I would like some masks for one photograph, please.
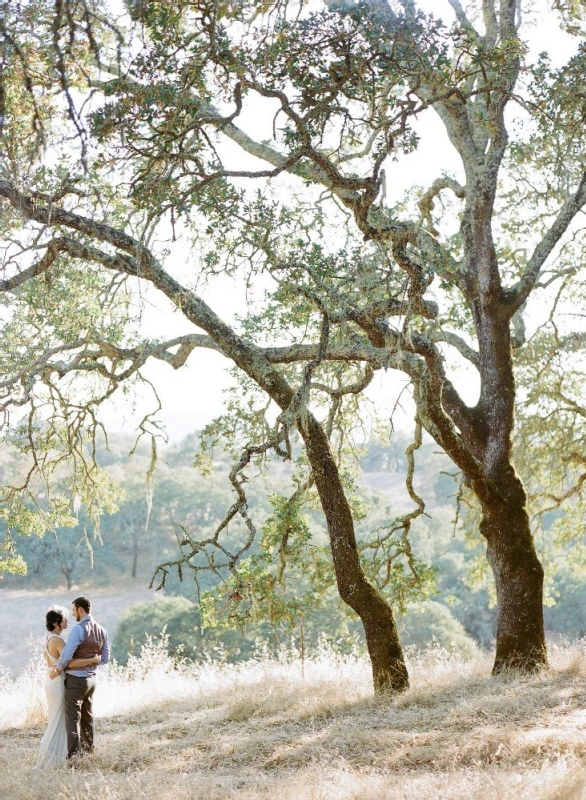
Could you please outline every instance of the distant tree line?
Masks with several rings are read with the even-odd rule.
[[[118,511],[102,518],[99,540],[90,536],[91,554],[84,533],[84,518],[75,528],[61,528],[53,535],[21,537],[17,545],[28,565],[27,576],[4,575],[3,587],[43,589],[84,584],[109,586],[132,578],[141,589],[147,585],[154,569],[176,546],[176,521],[211,531],[231,502],[231,493],[225,477],[229,456],[218,449],[212,473],[203,475],[192,467],[196,434],[162,452],[155,479],[152,507],[148,527],[145,478],[150,453],[145,446],[129,459],[130,437],[111,436],[108,449],[101,447],[99,457],[105,467],[120,478],[125,494]],[[200,575],[200,592],[218,591],[221,608],[212,627],[202,619],[197,586],[188,574],[183,582],[171,575],[161,597],[153,593],[153,602],[130,608],[115,635],[115,657],[124,662],[129,653],[138,654],[147,634],[158,637],[165,625],[173,653],[196,659],[214,650],[232,661],[249,657],[257,647],[277,648],[292,641],[298,645],[302,629],[307,652],[314,651],[322,637],[340,651],[365,648],[364,634],[357,618],[348,612],[330,588],[316,605],[316,609],[271,623],[259,611],[259,618],[236,621],[229,617],[228,593],[211,572]],[[488,575],[474,576],[470,554],[481,557],[480,547],[471,542],[462,526],[453,527],[456,504],[453,478],[439,471],[435,444],[422,446],[419,467],[422,482],[428,483],[424,496],[436,499],[431,518],[418,519],[412,534],[413,547],[423,562],[435,570],[435,590],[421,603],[408,603],[399,621],[402,640],[407,646],[425,647],[435,639],[440,645],[470,654],[477,646],[488,648],[494,643],[496,619]],[[555,569],[549,570],[551,604],[545,609],[546,629],[550,634],[574,638],[586,635],[586,576],[558,547]],[[357,534],[383,523],[393,512],[393,503],[385,492],[368,490],[369,475],[396,457],[399,471],[405,458],[396,443],[370,442],[361,459],[365,477],[361,496],[370,510]],[[250,492],[252,512],[261,523],[271,515],[266,486],[252,486]],[[286,471],[270,479],[269,490],[284,490],[290,478]],[[325,540],[323,521],[316,511],[311,518],[315,538]]]

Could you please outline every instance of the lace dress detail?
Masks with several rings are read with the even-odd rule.
[[[49,642],[56,634],[47,637],[45,647],[45,657],[48,667],[45,683],[45,689],[48,706],[48,725],[41,742],[39,755],[35,769],[49,767],[65,761],[67,754],[67,743],[64,710],[64,672],[52,680],[49,676],[49,670],[56,664],[58,659],[51,655],[48,649]]]

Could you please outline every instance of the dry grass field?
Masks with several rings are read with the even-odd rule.
[[[0,678],[0,797],[15,800],[122,800],[138,798],[219,800],[224,798],[294,800],[411,798],[425,800],[448,798],[555,800],[586,797],[586,657],[578,646],[554,649],[551,670],[529,678],[513,676],[490,679],[488,657],[465,662],[436,648],[411,659],[412,689],[396,699],[372,698],[368,666],[362,659],[337,658],[326,651],[303,665],[293,657],[234,666],[213,664],[174,668],[160,643],[125,669],[114,668],[102,678],[97,703],[98,719],[97,751],[74,773],[63,766],[40,774],[32,770],[44,724],[40,684],[43,672],[35,660],[19,679]]]

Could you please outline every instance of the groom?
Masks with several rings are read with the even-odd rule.
[[[94,726],[92,705],[96,682],[96,665],[73,669],[67,669],[68,661],[77,658],[90,658],[99,654],[101,658],[99,666],[109,663],[109,646],[107,632],[93,618],[90,613],[90,601],[84,597],[80,597],[72,602],[72,613],[78,623],[72,630],[59,659],[51,673],[51,678],[65,669],[64,694],[64,704],[68,752],[67,758],[71,759],[93,750]]]

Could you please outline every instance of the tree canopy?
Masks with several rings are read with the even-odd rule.
[[[555,314],[561,287],[580,285],[581,211],[586,203],[583,110],[584,45],[579,44],[562,67],[531,55],[522,37],[527,9],[518,0],[485,0],[480,9],[451,0],[448,21],[421,11],[414,0],[306,3],[129,2],[121,19],[104,4],[87,0],[39,1],[22,7],[9,3],[2,25],[1,163],[2,233],[5,240],[1,409],[27,411],[8,435],[33,458],[25,484],[5,491],[5,513],[12,529],[37,524],[27,502],[36,504],[44,525],[64,524],[70,494],[97,516],[109,491],[90,452],[100,426],[99,406],[119,388],[141,379],[141,369],[153,357],[180,369],[196,348],[215,349],[236,365],[241,397],[209,433],[227,432],[242,452],[230,473],[237,500],[211,539],[186,531],[178,557],[161,566],[162,583],[172,568],[187,569],[204,550],[215,567],[234,571],[233,598],[241,597],[237,565],[257,536],[244,493],[248,464],[295,456],[296,435],[303,441],[297,489],[280,508],[275,543],[294,554],[294,539],[306,536],[295,507],[316,491],[326,518],[338,590],[364,622],[376,687],[403,688],[408,680],[392,612],[384,593],[397,558],[419,575],[409,544],[410,522],[425,509],[413,486],[414,455],[425,429],[454,462],[478,507],[499,606],[495,670],[514,665],[528,670],[546,663],[542,608],[543,571],[535,550],[523,483],[513,464],[516,362],[523,357],[532,302]],[[351,490],[344,459],[362,409],[362,394],[378,371],[390,369],[403,373],[410,383],[415,409],[415,440],[409,451],[407,483],[415,510],[376,533],[368,551],[357,552]],[[418,150],[418,116],[435,112],[458,158],[458,170],[429,174],[429,185],[393,196],[394,165]],[[187,334],[143,338],[133,298],[146,283],[185,318]],[[249,291],[248,311],[232,325],[205,302],[200,286],[221,273],[243,281]],[[37,487],[68,461],[67,492],[39,506]],[[478,375],[478,401],[470,406],[456,386],[457,364],[466,362]],[[250,534],[237,550],[228,549],[222,538],[228,522],[240,514]],[[571,36],[581,33],[576,4],[556,3],[556,14]],[[157,429],[149,415],[140,425],[156,445]],[[562,334],[572,342],[576,329],[568,321]],[[529,414],[539,404],[527,395]]]

